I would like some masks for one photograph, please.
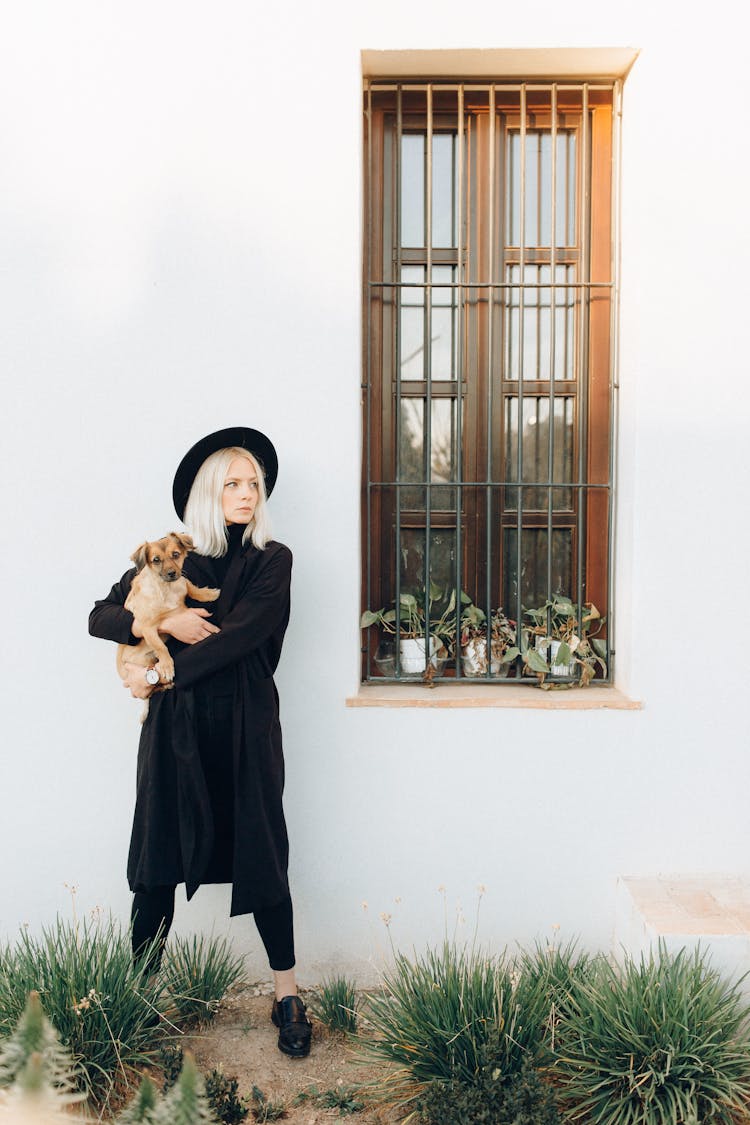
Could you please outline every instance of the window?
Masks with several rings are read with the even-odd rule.
[[[365,81],[365,163],[363,557],[363,610],[392,609],[385,631],[363,630],[363,678],[404,679],[414,674],[399,646],[387,647],[397,605],[416,614],[428,636],[437,625],[451,656],[438,667],[447,680],[471,674],[461,657],[461,614],[472,604],[486,619],[501,607],[513,628],[536,621],[526,611],[546,605],[547,632],[553,637],[550,603],[556,597],[572,604],[579,635],[591,603],[601,612],[596,678],[607,682],[611,672],[607,639],[611,610],[614,271],[613,140],[619,82],[405,82]],[[491,682],[534,678],[522,658],[500,666],[488,654],[480,673]],[[580,669],[559,664],[551,673],[575,679]],[[516,628],[517,647],[527,648],[533,635]],[[433,674],[423,651],[421,672]]]

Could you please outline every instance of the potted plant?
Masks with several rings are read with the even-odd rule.
[[[429,617],[429,642],[426,636],[425,596],[408,593],[400,593],[398,621],[395,607],[364,611],[359,625],[362,629],[377,625],[382,630],[381,641],[375,659],[380,670],[387,674],[395,674],[395,653],[390,648],[389,637],[398,635],[400,671],[406,675],[421,675],[428,680],[440,673],[453,648],[456,628],[455,616],[456,602],[455,590],[447,591],[431,581],[429,587],[428,609]]]
[[[471,677],[487,676],[488,665],[487,616],[481,608],[469,601],[464,607],[461,616],[460,644],[463,676]],[[489,668],[491,676],[507,676],[513,661],[519,656],[519,650],[516,646],[516,626],[499,608],[491,613],[489,649]]]
[[[553,686],[546,683],[546,677],[577,677],[567,683],[553,685],[557,687],[587,686],[594,677],[598,666],[606,676],[606,643],[595,635],[603,628],[604,620],[593,603],[584,603],[580,614],[571,599],[563,595],[554,595],[539,608],[524,610],[533,623],[522,630],[522,653],[526,671],[537,675],[541,687]]]

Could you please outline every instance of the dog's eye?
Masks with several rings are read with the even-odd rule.
[[[179,559],[180,555],[180,551],[174,551],[172,554],[172,558],[175,559]]]
[[[156,556],[152,558],[152,563],[157,565],[161,563],[161,559]]]

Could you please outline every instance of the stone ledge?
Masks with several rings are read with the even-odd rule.
[[[712,965],[733,980],[750,970],[750,878],[722,874],[686,875],[624,876],[619,877],[616,898],[615,955],[623,949],[633,957],[646,954],[661,941],[673,954],[682,948],[710,950]],[[746,980],[743,988],[750,991],[750,981]]]
[[[606,709],[629,710],[642,710],[643,703],[633,700],[614,687],[593,685],[586,688],[544,691],[532,685],[509,686],[501,685],[488,685],[481,687],[463,684],[429,687],[416,684],[390,684],[381,686],[370,683],[361,685],[357,694],[346,699],[346,707],[425,708],[504,708],[574,711]]]

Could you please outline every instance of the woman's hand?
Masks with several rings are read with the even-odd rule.
[[[186,608],[171,613],[159,623],[159,631],[170,635],[179,641],[189,644],[193,644],[204,639],[212,634],[220,632],[219,628],[206,619],[211,615],[205,608]]]
[[[123,682],[123,686],[129,689],[131,694],[135,698],[144,699],[148,699],[153,692],[154,686],[147,683],[145,677],[145,673],[146,669],[142,666],[134,663],[125,661],[123,663],[127,673],[126,677]]]

